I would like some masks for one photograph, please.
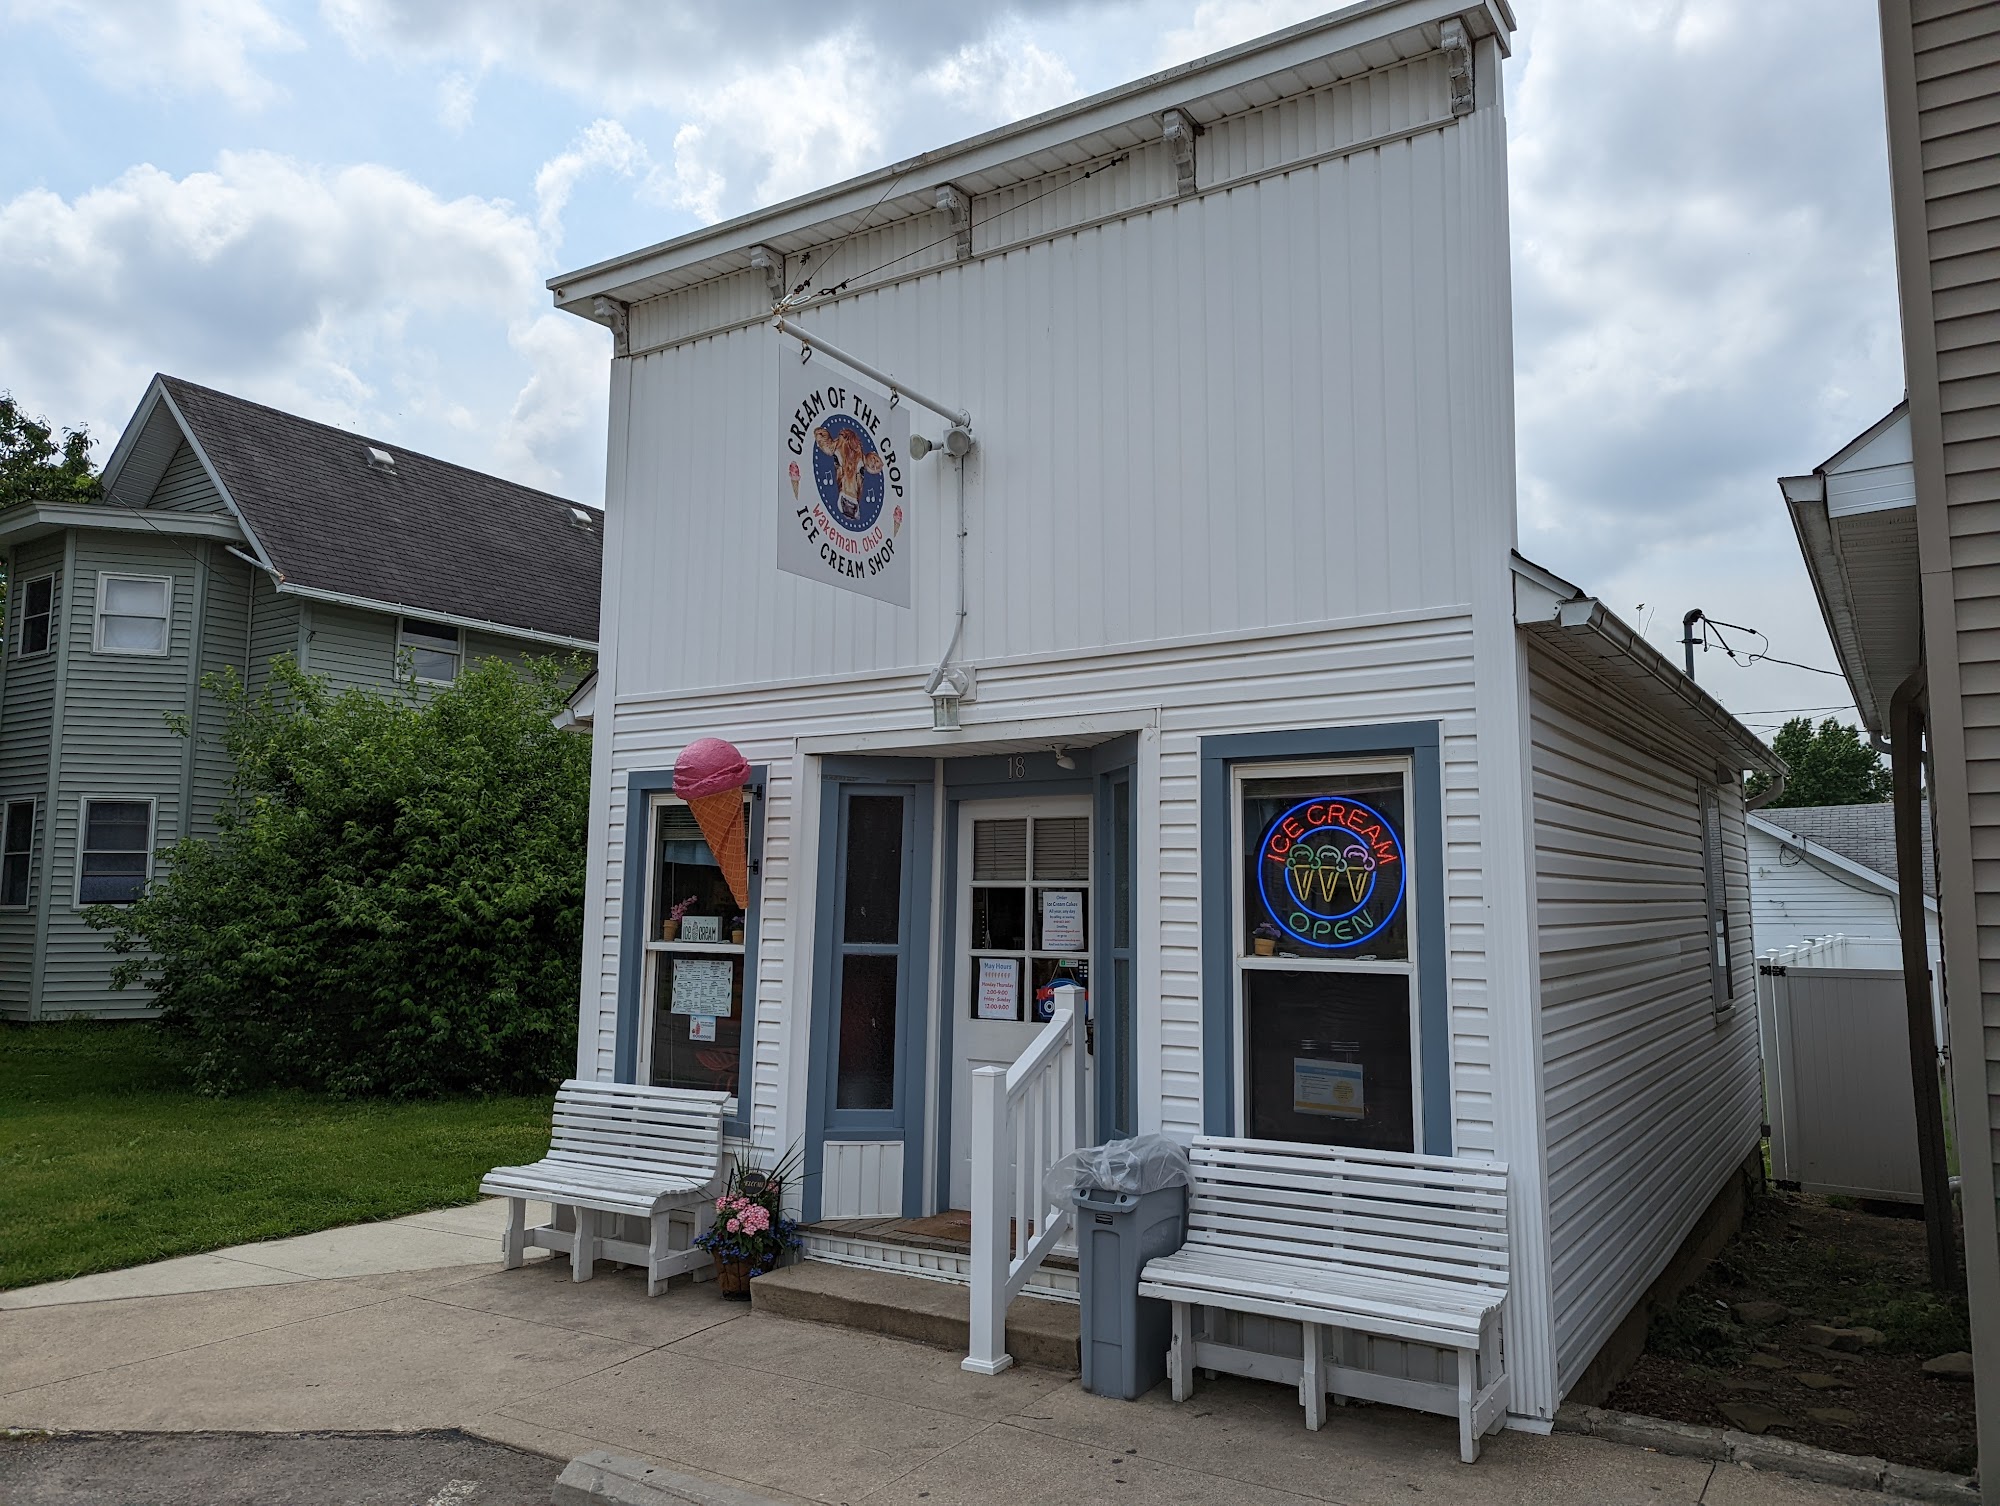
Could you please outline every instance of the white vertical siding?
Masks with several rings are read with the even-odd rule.
[[[1731,1009],[1716,1012],[1708,963],[1701,813],[1702,756],[1538,650],[1531,654],[1531,721],[1551,1271],[1558,1382],[1566,1390],[1645,1291],[1728,1176],[1760,1139],[1761,1105],[1747,862],[1741,797],[1724,789],[1725,870],[1736,999]]]
[[[825,1144],[821,1173],[822,1213],[828,1219],[892,1217],[901,1214],[903,1202],[904,1147],[902,1142],[830,1141]]]

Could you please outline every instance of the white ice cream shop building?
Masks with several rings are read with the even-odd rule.
[[[1742,776],[1776,767],[1755,738],[1595,599],[1516,555],[1507,175],[1500,69],[1512,23],[1504,0],[1367,0],[1319,20],[551,282],[558,306],[613,329],[601,667],[576,710],[596,735],[579,1076],[729,1092],[728,1135],[767,1155],[800,1144],[809,1256],[974,1278],[980,1226],[1034,1223],[1032,1180],[1069,1138],[1223,1135],[1505,1164],[1505,1413],[1542,1429],[1757,1149],[1760,1107]],[[672,784],[680,751],[713,736],[745,755],[748,870],[739,900]],[[1450,1378],[1426,1345],[1351,1335],[1339,1363],[1396,1381]],[[965,1209],[976,1256],[898,1241],[900,1226]],[[1015,1073],[1023,1062],[1081,1078],[1081,1117]],[[1051,1005],[1069,981],[1088,987],[1088,1021]],[[1014,1275],[1060,1291],[1059,1270]]]

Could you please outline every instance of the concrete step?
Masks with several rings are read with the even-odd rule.
[[[969,1343],[969,1289],[959,1284],[819,1261],[808,1260],[757,1277],[750,1283],[754,1309],[782,1316],[877,1333],[965,1353]],[[1006,1328],[1007,1348],[1019,1364],[1073,1372],[1080,1370],[1078,1308],[1072,1304],[1022,1296],[1009,1309]]]

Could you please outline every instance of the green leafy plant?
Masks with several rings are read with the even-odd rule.
[[[157,995],[163,1025],[188,1043],[194,1083],[212,1093],[288,1085],[348,1096],[412,1097],[541,1089],[565,1077],[574,1063],[590,743],[551,722],[563,699],[565,666],[549,660],[518,669],[496,660],[472,665],[444,689],[339,692],[277,659],[269,688],[250,695],[232,672],[207,682],[226,710],[224,741],[237,771],[211,840],[188,839],[163,852],[162,875],[135,905],[91,912],[121,954],[116,986],[144,985]]]
[[[1789,768],[1784,792],[1771,803],[1772,808],[1877,803],[1891,799],[1891,774],[1880,754],[1862,740],[1857,728],[1827,717],[1815,727],[1808,717],[1797,717],[1787,721],[1770,743]],[[1752,774],[1745,789],[1752,798],[1764,792],[1770,781],[1763,774]]]

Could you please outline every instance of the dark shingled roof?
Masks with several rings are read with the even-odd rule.
[[[1897,879],[1893,826],[1893,804],[1885,802],[1842,806],[1764,808],[1757,813],[1766,820],[1877,873],[1894,883]],[[1920,806],[1926,894],[1935,899],[1936,891],[1929,804],[1927,800]]]
[[[599,636],[602,510],[591,508],[591,527],[579,527],[566,499],[164,375],[161,381],[271,562],[290,583],[425,613],[445,614],[595,643]],[[393,474],[368,464],[371,444],[394,455]]]

